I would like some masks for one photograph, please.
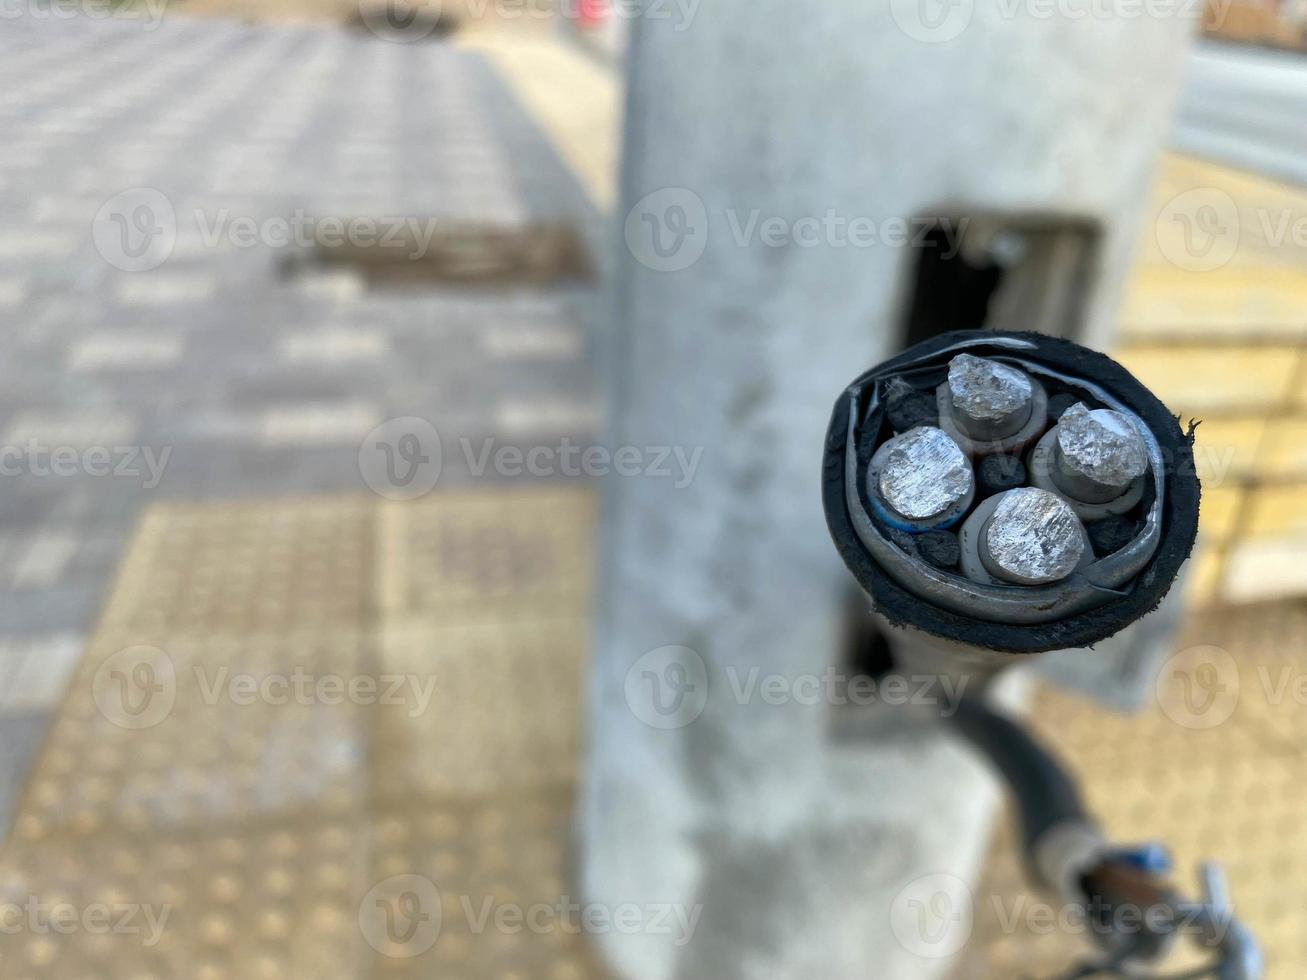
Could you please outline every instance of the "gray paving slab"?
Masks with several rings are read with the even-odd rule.
[[[31,712],[14,715],[0,715],[0,828],[7,828],[11,820],[33,758],[40,747],[50,720],[51,712]]]

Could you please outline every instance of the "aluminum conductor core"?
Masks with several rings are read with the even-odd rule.
[[[1058,424],[1053,479],[1063,491],[1078,499],[1090,502],[1109,500],[1122,494],[1147,470],[1148,460],[1146,449],[1138,432],[1128,419],[1119,412],[1106,409],[1089,410],[1082,402],[1063,412]]]
[[[1084,553],[1084,532],[1078,517],[1066,502],[1054,494],[1039,489],[1026,487],[1009,491],[1003,495],[985,529],[982,542],[982,555],[994,575],[1014,584],[1043,585],[1064,579],[1076,568]]]
[[[886,444],[887,454],[879,478],[879,493],[892,510],[905,518],[916,521],[929,520],[958,505],[973,489],[973,475],[970,463],[958,445],[942,430],[935,427],[921,426],[895,437]]]
[[[1006,654],[1092,647],[1158,608],[1195,544],[1200,490],[1193,459],[1193,431],[1121,365],[1102,354],[1064,339],[1030,332],[967,329],[933,336],[857,376],[835,399],[822,462],[822,504],[833,542],[885,628],[919,632],[953,644]],[[903,405],[928,392],[934,399],[938,422],[914,427]],[[980,422],[997,419],[1016,430],[978,432]],[[955,544],[956,563],[934,545]],[[1084,492],[1108,494],[1105,500],[1086,500]],[[968,468],[943,437],[955,443]]]
[[[1033,386],[1029,377],[1020,370],[997,361],[960,353],[949,362],[947,383],[954,421],[973,439],[989,439],[1002,438],[1020,429],[1029,418],[1032,408]]]

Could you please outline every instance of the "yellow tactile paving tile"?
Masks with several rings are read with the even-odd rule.
[[[176,635],[141,644],[131,633],[109,630],[98,633],[80,662],[21,801],[13,833],[18,841],[39,841],[55,835],[85,835],[108,831],[150,832],[305,813],[347,812],[356,807],[365,787],[362,768],[366,741],[360,680],[375,676],[363,637],[355,631],[297,632],[267,635]]]
[[[1251,336],[1274,341],[1297,343],[1307,337],[1307,268],[1225,269],[1204,272],[1188,271],[1166,267],[1150,266],[1138,269],[1132,277],[1119,316],[1122,332],[1131,341],[1143,340],[1193,342],[1200,339],[1235,340]]]
[[[568,786],[553,786],[477,800],[449,798],[342,818],[305,818],[232,830],[219,826],[198,834],[155,836],[108,834],[9,847],[0,866],[0,901],[24,911],[7,917],[0,948],[6,978],[135,980],[189,977],[199,980],[346,980],[437,976],[445,980],[500,980],[507,977],[577,980],[604,977],[579,930],[604,927],[581,907],[568,881],[572,796]],[[50,915],[55,908],[72,927],[52,935]]]
[[[1173,412],[1201,418],[1208,414],[1229,413],[1245,414],[1258,410],[1270,411],[1287,400],[1299,357],[1297,348],[1285,346],[1260,346],[1209,348],[1169,347],[1153,345],[1130,345],[1117,350],[1114,356],[1144,383],[1150,387]]]
[[[1266,475],[1273,478],[1289,480],[1307,480],[1307,414],[1305,416],[1274,419],[1269,423],[1260,470]]]
[[[587,624],[581,619],[529,620],[460,627],[398,627],[386,629],[380,643],[382,673],[431,680],[430,701],[424,707],[407,702],[378,707],[371,717],[374,754],[379,763],[370,771],[373,799],[381,801],[439,796],[476,796],[527,787],[568,782],[577,777]]]
[[[1191,557],[1185,569],[1183,585],[1186,604],[1192,608],[1205,606],[1215,600],[1219,595],[1220,581],[1224,563],[1224,552],[1218,547],[1209,548],[1200,545]]]
[[[1266,418],[1259,416],[1233,417],[1215,415],[1201,418],[1201,423],[1195,431],[1194,451],[1195,463],[1205,492],[1212,488],[1231,487],[1256,474],[1259,455],[1266,429]]]
[[[1300,220],[1307,214],[1307,192],[1291,185],[1194,158],[1165,154],[1154,183],[1147,219],[1141,229],[1137,259],[1141,267],[1163,266],[1184,267],[1192,257],[1205,258],[1206,268],[1262,270],[1268,268],[1301,268],[1306,225]]]
[[[100,980],[425,976],[433,963],[442,977],[541,977],[568,980],[599,976],[569,918],[540,930],[515,928],[510,916],[541,908],[571,915],[566,858],[578,749],[593,499],[589,492],[534,489],[460,493],[412,506],[386,537],[371,534],[383,506],[343,499],[300,502],[298,518],[280,502],[155,507],[142,520],[103,623],[83,656],[22,799],[0,866],[0,892],[96,911],[103,905],[164,903],[170,915],[161,937],[147,945],[91,929],[53,938],[37,930],[0,935],[5,977],[95,977]],[[383,883],[398,873],[430,876],[450,902],[437,943],[411,958],[388,938],[408,896]],[[346,607],[361,629],[321,615],[312,588],[282,589],[276,606],[250,606],[253,588],[326,566],[353,572],[358,595]],[[188,560],[219,579],[240,562],[243,581],[203,603],[184,602],[168,579]],[[373,580],[388,556],[419,580],[414,591],[396,592],[396,625],[385,625]],[[379,696],[401,681],[395,698],[356,701],[349,681],[371,678]],[[322,524],[335,521],[349,545],[327,545]],[[510,914],[509,924],[478,919],[487,903]],[[144,596],[161,589],[166,615],[150,615]],[[517,602],[552,619],[511,616]],[[466,626],[439,620],[444,612],[480,621]]]
[[[215,16],[234,19],[238,18],[259,21],[302,23],[343,22],[358,8],[347,0],[279,0],[275,3],[269,3],[264,0],[190,0],[177,13],[181,15]]]
[[[570,880],[571,791],[565,787],[547,787],[531,792],[474,801],[450,800],[378,812],[372,824],[374,847],[371,868],[373,901],[360,907],[360,922],[374,952],[369,974],[373,980],[438,977],[442,980],[599,980],[603,975],[579,930],[585,920]]]
[[[546,38],[501,33],[472,35],[460,40],[463,45],[483,52],[511,89],[533,116],[582,184],[597,209],[610,212],[616,205],[622,95],[618,71],[604,66],[577,47]]]
[[[1307,534],[1307,482],[1294,484],[1258,487],[1249,492],[1247,519],[1244,530],[1249,535],[1255,537],[1269,537],[1293,534]]]
[[[1300,359],[1297,375],[1292,384],[1293,405],[1295,409],[1307,415],[1307,355]]]
[[[1250,273],[1251,283],[1262,282],[1269,268],[1285,272],[1294,280],[1295,267],[1300,268],[1304,242],[1301,219],[1307,211],[1277,202],[1257,207],[1231,193],[1219,184],[1189,190],[1169,199],[1153,200],[1152,223],[1145,226],[1145,245],[1140,251],[1140,268],[1149,272],[1181,270],[1211,276],[1214,281],[1236,282],[1240,273]]]
[[[1124,345],[1117,356],[1176,411],[1204,419],[1196,434],[1196,458],[1204,485],[1202,536],[1208,550],[1195,558],[1188,594],[1193,605],[1218,599],[1237,603],[1307,595],[1307,575],[1301,557],[1307,546],[1298,500],[1307,488],[1307,270],[1307,191],[1205,162],[1169,155],[1160,169],[1121,316]],[[1247,514],[1241,514],[1237,487],[1248,486]]]
[[[1213,486],[1204,481],[1200,506],[1200,539],[1204,546],[1217,546],[1225,542],[1234,531],[1245,501],[1246,491],[1239,485],[1223,485]]]
[[[415,502],[384,502],[380,506],[379,604],[388,625],[399,625],[413,618],[440,626],[558,616],[560,609],[580,609],[590,593],[592,577],[592,538],[597,502],[591,490],[574,488],[539,489],[436,493]]]
[[[313,497],[261,502],[159,505],[147,510],[124,560],[102,616],[103,624],[133,634],[139,642],[183,631],[252,633],[305,624],[359,628],[368,612],[376,503],[365,497]]]
[[[1165,152],[1162,156],[1155,187],[1155,196],[1165,198],[1195,188],[1222,186],[1231,194],[1254,205],[1286,201],[1307,206],[1307,192],[1267,177],[1235,170],[1218,163],[1173,152]]]
[[[356,922],[368,879],[364,824],[328,819],[276,823],[235,832],[216,826],[193,836],[169,837],[107,835],[8,847],[0,864],[0,902],[16,904],[23,912],[0,933],[0,973],[12,980],[170,980],[183,977],[197,980],[357,980],[365,968],[367,948]],[[57,908],[64,931],[55,932],[50,917]]]
[[[1297,533],[1292,535],[1272,538],[1251,538],[1240,540],[1228,549],[1219,592],[1222,598],[1232,603],[1250,603],[1300,598],[1307,593],[1307,534]]]

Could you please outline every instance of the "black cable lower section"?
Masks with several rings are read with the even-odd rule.
[[[1032,858],[1034,845],[1044,833],[1056,825],[1067,821],[1091,823],[1075,783],[1056,758],[1015,721],[993,710],[978,698],[961,698],[951,721],[957,729],[998,771],[1008,785],[1019,812],[1023,845],[1028,856]]]

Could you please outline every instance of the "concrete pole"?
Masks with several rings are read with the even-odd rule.
[[[1152,166],[1166,125],[1197,6],[1080,0],[905,0],[803,4],[787,0],[711,0],[689,16],[655,4],[633,25],[616,328],[611,336],[611,447],[703,449],[692,479],[613,476],[606,487],[600,598],[590,698],[589,760],[579,832],[583,898],[606,906],[666,904],[699,916],[691,941],[675,930],[608,931],[597,940],[618,975],[639,980],[846,977],[912,980],[942,975],[960,932],[938,941],[914,932],[912,900],[972,879],[982,857],[998,790],[959,747],[887,705],[833,705],[824,678],[840,668],[841,600],[849,583],[825,530],[818,490],[823,437],[833,400],[854,375],[896,350],[916,250],[914,217],[1038,211],[1096,221],[1101,229],[1080,341],[1105,344]],[[851,743],[832,735],[853,711],[871,734]]]

